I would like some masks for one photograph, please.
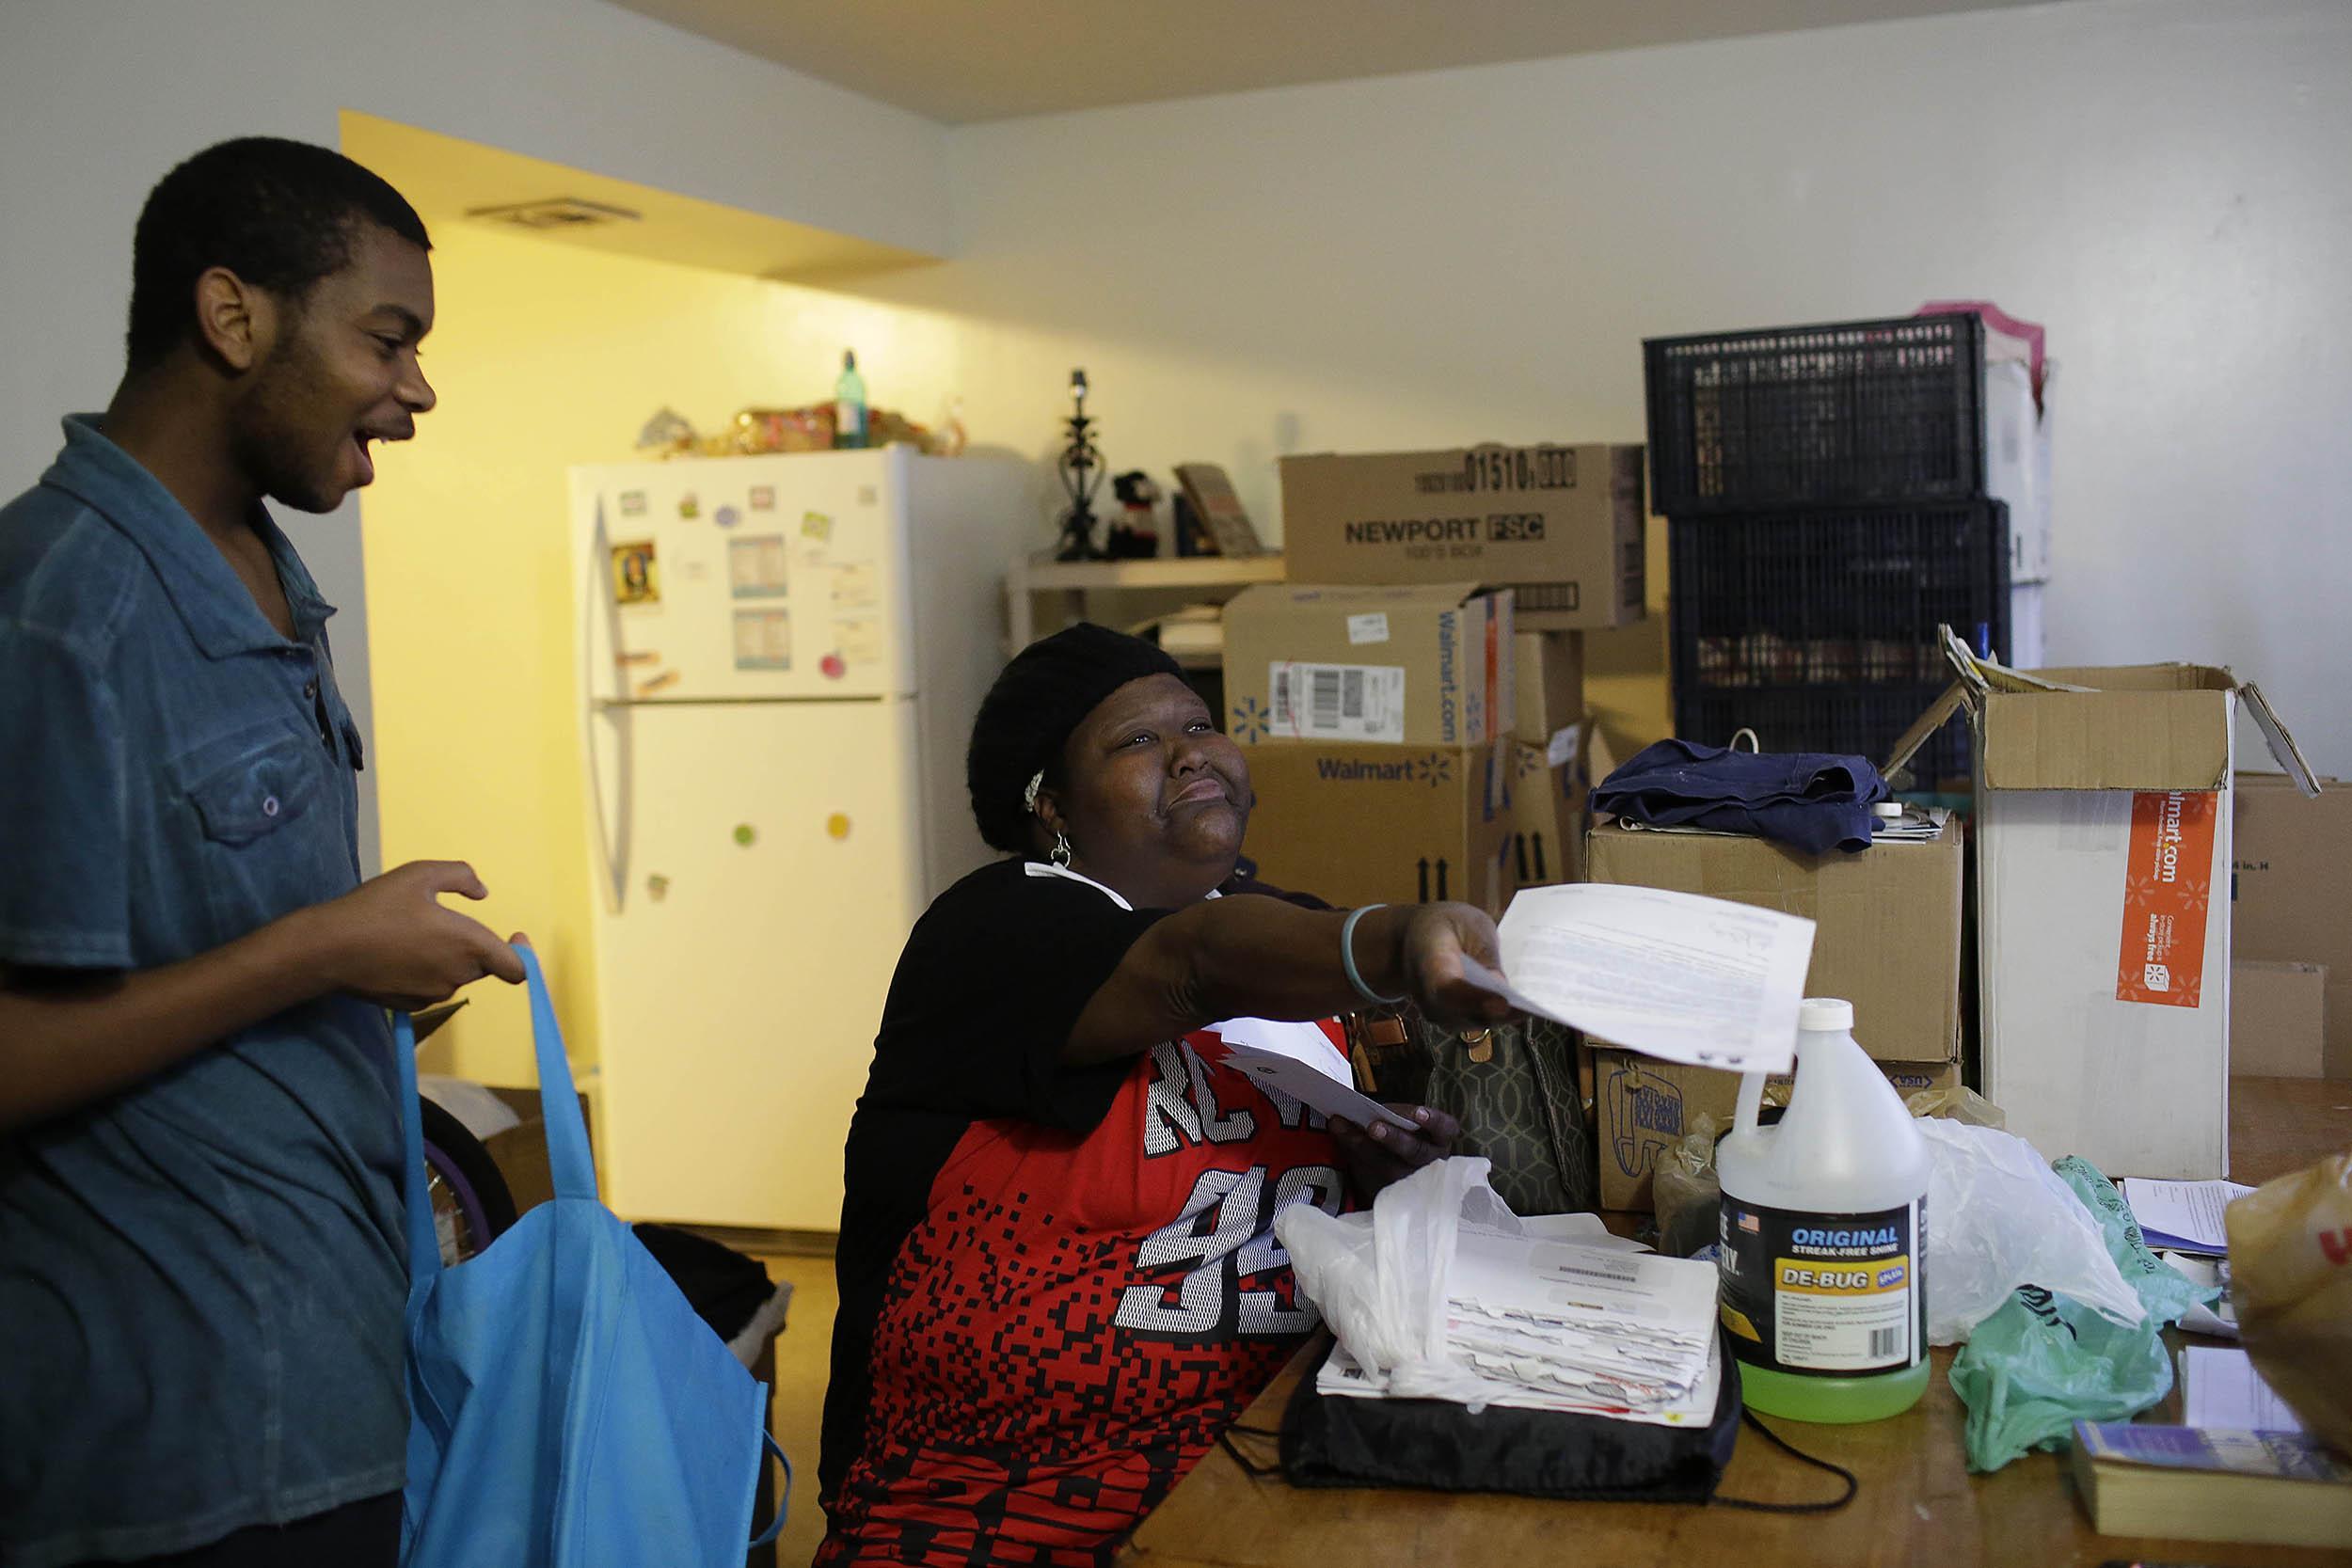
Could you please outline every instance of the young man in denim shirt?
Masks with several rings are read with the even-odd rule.
[[[373,478],[371,443],[406,438],[435,400],[417,359],[434,311],[426,231],[409,205],[381,179],[328,150],[258,137],[216,146],[173,170],[152,192],[137,224],[126,373],[104,416],[68,419],[64,450],[38,484],[0,511],[0,1565],[157,1559],[188,1563],[392,1563],[397,1549],[404,1448],[402,1157],[387,1008],[422,1006],[485,974],[523,979],[512,947],[437,896],[486,895],[466,864],[416,862],[362,883],[355,836],[360,738],[335,684],[325,625],[331,611],[262,500],[324,513]]]

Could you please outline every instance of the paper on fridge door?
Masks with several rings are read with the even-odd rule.
[[[1473,964],[1471,978],[1525,1010],[1571,1025],[1625,1048],[1670,1060],[1738,1071],[1786,1071],[1793,1064],[1798,1015],[1816,925],[1801,917],[1684,893],[1613,884],[1571,884],[1523,890],[1513,900],[1500,927],[1501,951],[1508,983]]]

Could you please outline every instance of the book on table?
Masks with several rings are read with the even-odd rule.
[[[2352,1465],[2303,1433],[2237,1431],[2149,1424],[2076,1422],[2072,1465],[2076,1486],[2095,1530],[2104,1535],[2340,1547],[2352,1543]]]

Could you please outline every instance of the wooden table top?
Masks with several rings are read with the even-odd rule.
[[[1799,1516],[1687,1505],[1565,1502],[1486,1494],[1290,1488],[1279,1476],[1250,1477],[1222,1449],[1213,1450],[1140,1527],[1120,1560],[1131,1568],[1469,1568],[1568,1560],[1613,1568],[1760,1568],[1903,1563],[2068,1564],[2085,1568],[2135,1558],[2257,1568],[2352,1563],[2352,1551],[2171,1543],[2095,1536],[2077,1504],[2060,1454],[2029,1453],[1990,1477],[1966,1474],[1963,1435],[1964,1410],[1947,1379],[1953,1350],[1937,1349],[1928,1393],[1909,1413],[1879,1423],[1840,1428],[1765,1418],[1799,1449],[1853,1470],[1861,1485],[1853,1503],[1833,1514]],[[2242,1079],[2233,1081],[2233,1168],[2236,1180],[2257,1184],[2352,1145],[2352,1081]],[[1722,1483],[1721,1495],[1775,1501],[1807,1501],[1834,1496],[1839,1483],[1744,1433]],[[1301,1353],[1242,1417],[1242,1427],[1275,1431],[1295,1383],[1323,1354],[1320,1341]],[[1241,1437],[1245,1451],[1272,1458],[1272,1443]],[[2177,1391],[2151,1418],[2178,1419]]]

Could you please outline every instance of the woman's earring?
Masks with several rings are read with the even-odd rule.
[[[1065,833],[1057,829],[1055,843],[1048,856],[1057,867],[1067,869],[1073,863],[1073,851]]]

